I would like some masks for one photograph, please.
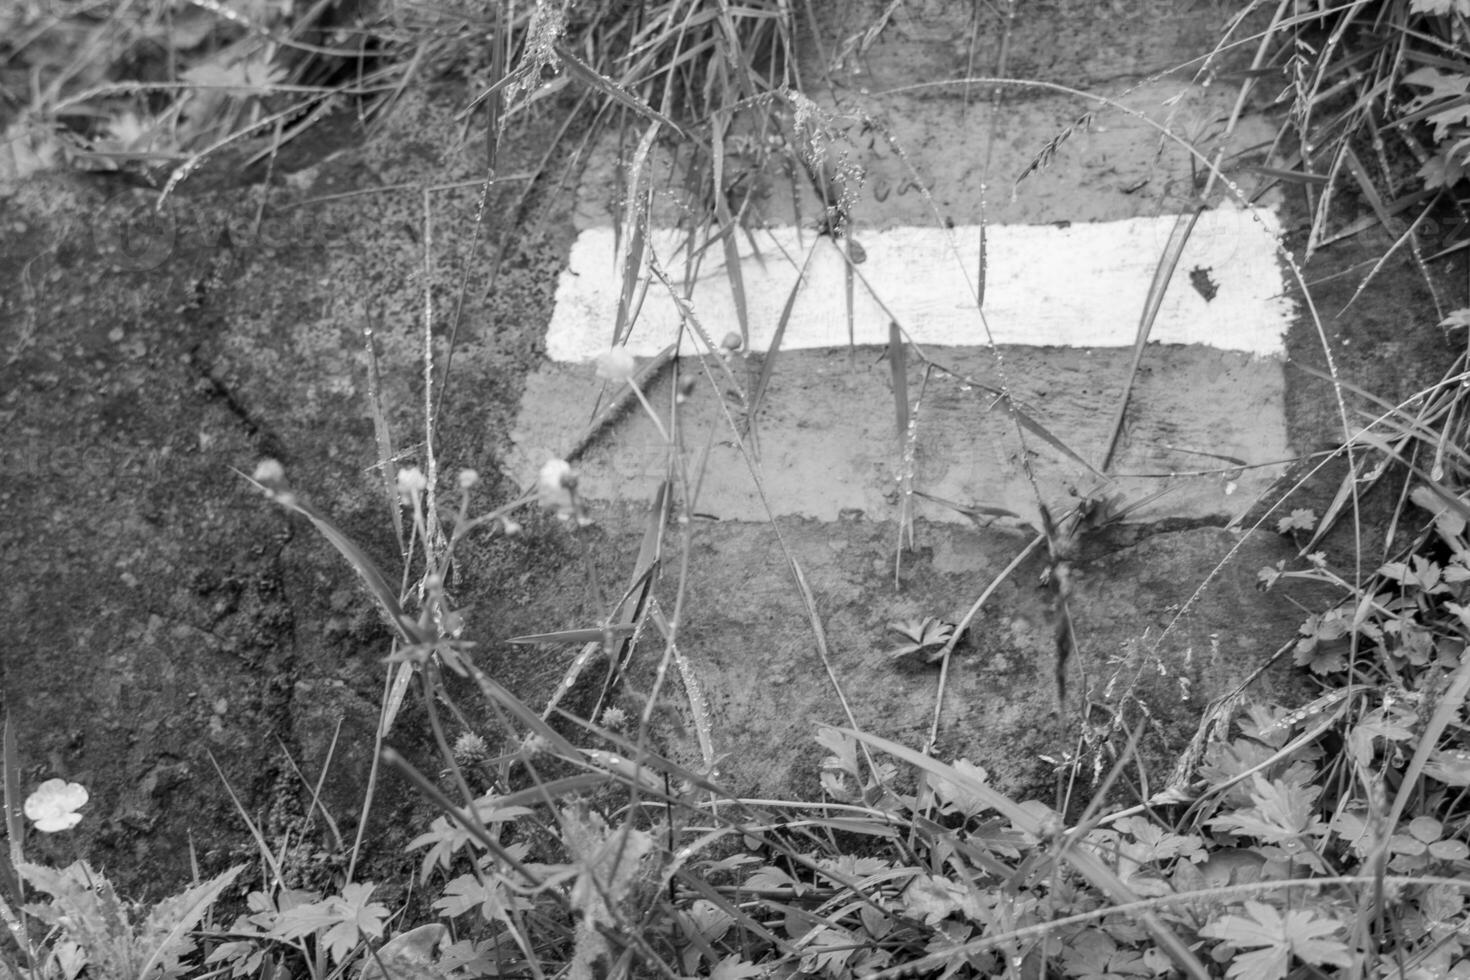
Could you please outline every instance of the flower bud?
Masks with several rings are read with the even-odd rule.
[[[400,469],[397,474],[397,488],[401,499],[410,503],[416,495],[421,493],[427,488],[427,479],[421,470],[415,466]]]
[[[626,347],[617,346],[597,356],[596,373],[598,377],[618,383],[631,381],[635,373],[636,363],[634,356]]]
[[[284,470],[282,464],[274,458],[261,459],[254,472],[253,478],[257,483],[268,484],[283,482],[285,478]]]

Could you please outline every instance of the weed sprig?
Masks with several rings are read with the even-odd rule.
[[[46,980],[106,977],[553,977],[748,977],[1213,976],[1267,980],[1312,975],[1446,976],[1470,969],[1465,892],[1470,886],[1470,752],[1461,715],[1470,685],[1470,459],[1464,448],[1463,360],[1440,382],[1349,432],[1344,380],[1332,368],[1349,474],[1322,517],[1282,495],[1275,530],[1301,544],[1298,560],[1261,571],[1262,588],[1302,579],[1336,590],[1338,602],[1310,613],[1285,653],[1324,684],[1322,697],[1292,710],[1229,694],[1213,705],[1169,786],[1128,810],[1109,810],[1108,794],[1137,745],[1137,731],[1078,821],[1066,803],[1011,799],[974,760],[937,758],[938,704],[957,644],[997,584],[1044,542],[1062,574],[1072,535],[1117,515],[1105,494],[1050,520],[956,625],[928,617],[900,624],[897,657],[942,663],[934,725],[922,752],[860,729],[830,654],[818,599],[772,518],[816,648],[849,724],[820,728],[819,800],[743,799],[721,785],[716,735],[695,670],[680,641],[702,463],[679,407],[691,381],[718,392],[726,430],[762,487],[755,425],[775,350],[752,385],[733,368],[749,327],[717,344],[649,241],[649,154],[661,138],[689,149],[703,246],[719,241],[729,257],[751,198],[730,173],[726,144],[792,148],[829,209],[821,229],[849,258],[848,293],[866,282],[844,225],[851,190],[829,170],[814,103],[796,94],[792,9],[781,3],[562,4],[545,1],[495,14],[493,55],[477,105],[487,107],[491,171],[508,118],[575,84],[583,108],[618,133],[640,130],[623,200],[623,296],[598,373],[612,398],[651,417],[668,454],[623,591],[591,624],[512,638],[515,643],[578,648],[545,706],[527,705],[481,667],[474,638],[488,632],[455,603],[455,557],[484,538],[522,533],[521,511],[540,503],[569,535],[593,520],[573,463],[604,424],[600,418],[520,496],[480,509],[478,474],[462,469],[441,506],[431,303],[425,323],[425,467],[393,467],[392,438],[377,408],[378,450],[404,567],[393,577],[268,460],[249,479],[276,505],[312,526],[354,569],[391,632],[371,776],[347,860],[320,890],[290,888],[289,841],[276,841],[235,801],[260,856],[239,916],[226,925],[211,910],[247,870],[240,865],[147,908],[127,902],[84,860],[59,870],[25,861],[27,833],[63,833],[86,817],[86,789],[53,779],[23,797],[18,746],[7,721],[2,750],[8,852],[0,860],[0,975]],[[46,80],[23,125],[33,158],[66,152],[112,165],[162,158],[177,179],[219,147],[273,127],[275,147],[328,95],[400,92],[426,63],[454,59],[472,18],[435,14],[436,34],[391,18],[319,43],[300,40],[301,25],[231,19],[229,29],[205,21],[188,94],[129,126],[63,132],[53,107],[105,102],[113,114],[143,107],[141,85],[72,68]],[[1346,173],[1385,224],[1418,197],[1384,201],[1363,166],[1358,140],[1384,129],[1393,105],[1380,80],[1427,88],[1392,125],[1432,124],[1437,148],[1417,173],[1431,191],[1447,194],[1464,159],[1456,80],[1470,76],[1450,49],[1465,34],[1463,2],[1386,4],[1373,25],[1397,28],[1383,46],[1362,47],[1367,5],[1280,5],[1263,49],[1287,39],[1299,162],[1276,176],[1319,189],[1309,250],[1326,246],[1332,193]],[[407,849],[422,853],[414,886],[431,891],[434,922],[404,922],[358,874],[383,764],[402,773],[437,813]],[[681,310],[682,332],[659,362],[675,372],[669,404],[656,404],[623,341],[648,287],[667,291]],[[1343,516],[1354,513],[1355,562],[1364,559],[1357,497],[1394,472],[1405,485],[1379,561],[1344,574],[1316,549]],[[690,769],[650,748],[653,708],[681,684],[696,727],[702,765]],[[905,387],[910,351],[928,372],[946,370],[893,326],[891,347],[900,453],[909,453],[919,414]],[[638,717],[610,702],[635,655],[657,650],[656,685]],[[422,701],[435,748],[431,759],[411,759],[392,744],[408,697]],[[1076,455],[1004,387],[990,390],[1024,434]],[[567,710],[569,692],[595,664],[608,669],[588,718]],[[489,724],[474,724],[442,679],[448,669],[480,696]],[[849,58],[872,43],[897,5],[841,50]],[[327,58],[357,68],[352,88],[328,84]],[[1016,516],[983,505],[940,501],[982,520]],[[1401,190],[1403,175],[1385,150],[1379,174]],[[376,64],[351,42],[391,40]],[[656,586],[670,573],[677,583],[670,609]],[[952,83],[1040,85],[998,76]],[[226,111],[219,125],[203,123],[203,103]],[[1043,146],[1041,165],[1062,146],[1066,131]],[[105,50],[102,32],[87,35],[88,52]],[[1188,147],[1214,177],[1221,164]],[[983,312],[983,258],[974,303]]]

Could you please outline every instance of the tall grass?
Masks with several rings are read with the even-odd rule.
[[[203,64],[223,71],[290,68],[245,94],[231,81],[233,118],[196,132],[183,102],[144,100],[175,83],[139,87],[88,77],[79,63],[46,79],[25,121],[118,167],[137,161],[66,124],[63,108],[116,98],[151,113],[176,142],[161,159],[175,178],[227,145],[273,127],[268,151],[305,127],[326,92],[387,100],[436,66],[466,58],[467,37],[490,32],[477,104],[488,130],[487,180],[517,115],[564,94],[587,134],[629,134],[623,218],[623,298],[598,372],[610,401],[650,415],[664,440],[666,460],[617,598],[578,627],[511,638],[522,645],[571,645],[578,651],[546,704],[528,705],[483,670],[452,587],[455,556],[491,537],[515,535],[538,504],[574,528],[589,518],[571,461],[553,459],[523,494],[484,505],[474,471],[440,475],[432,315],[424,322],[424,468],[393,468],[393,434],[379,406],[374,429],[403,566],[388,572],[271,462],[254,470],[252,483],[336,550],[357,574],[390,632],[372,774],[344,870],[321,892],[287,888],[286,846],[270,840],[241,805],[263,869],[239,919],[198,926],[237,868],[150,910],[127,908],[85,863],[60,872],[25,863],[19,761],[7,723],[3,751],[8,850],[0,872],[0,910],[9,929],[0,972],[21,977],[136,976],[686,977],[1119,976],[1440,976],[1470,970],[1464,894],[1470,880],[1470,752],[1461,715],[1470,681],[1470,483],[1463,357],[1435,384],[1354,424],[1346,396],[1373,401],[1333,370],[1348,470],[1336,502],[1322,516],[1294,507],[1291,493],[1269,502],[1279,533],[1299,535],[1301,560],[1261,571],[1262,588],[1306,578],[1334,589],[1339,601],[1311,613],[1282,651],[1323,683],[1322,697],[1290,710],[1229,692],[1212,706],[1166,789],[1123,811],[1108,801],[1136,746],[1137,732],[1075,823],[1060,801],[1016,800],[994,788],[981,760],[935,758],[935,731],[922,751],[862,730],[831,654],[819,600],[774,517],[770,522],[845,726],[820,728],[820,798],[806,801],[741,798],[722,785],[705,696],[682,639],[704,453],[679,406],[647,397],[648,375],[617,350],[648,288],[668,291],[688,327],[683,358],[661,357],[679,394],[700,383],[717,392],[725,429],[764,493],[754,427],[773,364],[745,378],[731,367],[745,337],[716,340],[664,262],[649,250],[652,150],[662,139],[687,154],[703,243],[732,250],[748,199],[725,167],[730,139],[796,125],[795,15],[790,4],[681,3],[497,6],[490,17],[410,7],[345,33],[356,48],[300,40],[317,22],[209,27]],[[1368,4],[1310,9],[1282,4],[1262,48],[1327,28],[1329,42],[1293,64],[1301,161],[1278,175],[1315,190],[1311,250],[1329,245],[1332,190],[1346,173],[1368,198],[1355,141],[1383,103],[1360,69],[1424,62],[1412,4],[1383,7],[1399,43],[1361,49]],[[384,765],[402,773],[438,815],[409,846],[440,922],[399,922],[359,873]],[[1393,472],[1403,477],[1381,562],[1348,575],[1315,549],[1372,483]],[[909,453],[925,392],[909,401],[908,368],[943,369],[894,325],[889,355],[895,398],[895,458]],[[1048,544],[1053,575],[1064,577],[1072,539],[1128,507],[1102,495],[1042,525],[1016,561]],[[654,749],[653,709],[676,698],[694,720],[701,763],[683,766]],[[944,664],[997,583],[991,582],[961,624],[903,623],[900,651]],[[653,658],[654,689],[636,718],[610,700],[635,656]],[[394,747],[407,698],[422,703],[435,757],[414,760]],[[987,392],[1006,405],[1017,436],[1077,455],[1001,385]],[[566,705],[595,667],[606,671],[585,718]],[[1353,101],[1324,131],[1314,121],[1347,92]],[[265,38],[300,60],[259,62]],[[998,74],[951,84],[1038,86]],[[84,53],[109,43],[100,30],[82,33]],[[605,424],[596,418],[573,446],[584,449]],[[943,502],[987,518],[983,503]],[[984,258],[974,303],[984,317]],[[853,261],[849,288],[870,288]],[[1059,669],[1071,648],[1058,630]],[[1379,197],[1375,219],[1398,213]],[[1190,149],[1212,175],[1220,163]]]

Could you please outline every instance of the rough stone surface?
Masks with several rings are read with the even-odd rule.
[[[697,392],[680,405],[680,423],[687,445],[701,448],[696,463],[705,474],[693,509],[722,519],[761,522],[771,515],[833,519],[855,509],[874,519],[898,519],[908,488],[956,503],[1000,508],[1039,527],[1038,499],[1061,514],[1083,497],[1100,491],[1140,505],[1130,520],[1175,517],[1224,521],[1243,516],[1271,489],[1289,452],[1284,425],[1280,361],[1199,346],[1148,351],[1131,397],[1127,430],[1106,478],[1095,468],[1116,417],[1121,381],[1130,372],[1131,350],[1002,347],[1003,375],[990,349],[929,347],[925,354],[938,370],[916,361],[906,370],[913,410],[912,447],[898,438],[891,366],[882,348],[782,352],[744,452],[730,429],[744,421],[733,398],[723,402],[699,376]],[[547,364],[528,377],[510,462],[522,472],[576,447],[596,409],[611,396],[591,366]],[[592,500],[615,500],[649,494],[668,467],[666,443],[647,415],[634,406],[581,454],[581,491]],[[908,498],[910,512],[937,520],[966,521],[955,509],[917,496]],[[994,395],[1004,386],[1047,435],[1019,426]],[[761,359],[732,365],[747,391],[755,391]],[[649,386],[648,398],[661,409],[673,400],[669,377]],[[697,362],[681,368],[699,374]]]
[[[421,192],[374,188],[466,177],[483,154],[456,142],[451,95],[417,91],[380,139],[320,161],[275,185],[259,223],[260,191],[182,187],[159,218],[144,217],[157,195],[85,177],[41,177],[0,193],[4,358],[0,384],[4,452],[11,461],[3,485],[7,607],[14,634],[0,661],[5,704],[16,727],[28,784],[58,774],[89,786],[88,818],[68,840],[37,839],[35,855],[87,852],[125,887],[170,886],[188,879],[191,841],[207,867],[250,858],[254,849],[210,759],[270,836],[301,840],[310,789],[330,759],[323,801],[348,833],[360,816],[390,636],[342,559],[302,521],[290,519],[241,479],[263,457],[278,458],[304,493],[397,577],[393,527],[376,461],[364,327],[374,327],[383,411],[406,463],[422,460],[424,233],[432,235],[433,344],[444,358],[464,262],[474,265],[438,434],[455,462],[490,474],[535,336],[520,325],[543,320],[563,242],[533,228],[544,213],[532,202],[512,242],[504,234],[524,184],[497,184],[485,228],[474,228],[477,189],[434,192],[426,216]],[[414,800],[391,776],[378,797],[370,842],[389,868],[405,864],[401,847],[422,824],[404,819]],[[407,752],[426,745],[423,714],[410,703],[393,735]],[[323,873],[334,858],[309,858],[294,868],[304,882]],[[504,257],[493,294],[484,281],[494,256]],[[308,850],[332,849],[317,820]]]
[[[376,324],[385,414],[405,461],[421,461],[425,287],[433,301],[431,332],[442,356],[462,276],[470,278],[438,435],[445,468],[474,465],[487,477],[476,506],[508,500],[534,473],[497,478],[573,227],[567,203],[538,186],[519,210],[520,184],[496,185],[477,234],[475,189],[432,192],[426,228],[422,193],[388,187],[474,178],[484,147],[460,142],[461,91],[412,91],[378,138],[343,150],[331,145],[273,186],[262,232],[255,227],[259,190],[182,186],[171,233],[126,217],[152,196],[103,179],[50,176],[0,190],[0,426],[3,581],[9,632],[0,655],[0,689],[17,734],[26,786],[55,775],[87,783],[93,797],[75,834],[26,841],[29,856],[63,862],[85,853],[132,895],[158,897],[188,881],[191,843],[207,875],[254,853],[210,758],[273,840],[306,841],[291,864],[297,881],[322,883],[333,866],[330,835],[305,822],[308,792],[286,762],[288,752],[310,783],[319,776],[341,719],[327,786],[328,804],[344,834],[355,830],[390,636],[342,559],[302,522],[288,518],[236,476],[267,454],[284,460],[292,481],[396,577],[399,550],[378,476],[362,326]],[[1167,766],[1205,699],[1249,672],[1294,632],[1294,614],[1252,591],[1255,567],[1291,554],[1274,534],[1168,527],[1109,532],[1078,560],[1073,601],[1090,688],[1073,686],[1129,717],[1140,703],[1152,711],[1149,758]],[[724,773],[741,792],[811,794],[819,755],[810,742],[813,723],[843,719],[770,525],[695,521],[681,647],[704,678]],[[890,618],[960,613],[1027,540],[1018,533],[921,523],[894,590],[894,526],[857,517],[826,524],[791,519],[779,525],[809,579],[838,679],[862,722],[915,743],[925,738],[937,682],[932,669],[888,661]],[[521,537],[469,543],[451,585],[487,670],[533,705],[543,705],[567,670],[570,651],[508,645],[509,636],[602,622],[626,585],[642,528],[639,514],[604,511],[582,532],[528,512]],[[1050,610],[1034,558],[1006,580],[951,669],[938,747],[991,768],[1002,788],[1031,795],[1053,783],[1040,756],[1074,751],[1076,718],[1052,718]],[[1139,75],[1205,48],[1214,25],[1180,4],[1141,3],[1036,5],[1019,20],[1010,71],[1096,83]],[[1325,327],[1325,341],[1348,379],[1398,395],[1434,371],[1446,355],[1412,268],[1390,264],[1348,313]],[[365,877],[407,879],[402,847],[429,816],[402,782],[380,785],[369,837],[376,856]],[[954,29],[932,38],[904,20],[886,62],[880,45],[864,62],[875,79],[900,70],[949,78],[966,59]],[[1291,445],[1301,452],[1340,435],[1329,391],[1305,375],[1287,375]],[[657,742],[693,761],[700,756],[675,688],[655,713]],[[421,766],[433,767],[422,700],[411,695],[392,737]],[[503,168],[510,174],[535,166],[557,119],[513,131]],[[615,697],[633,709],[652,688],[659,644],[648,640]],[[1387,242],[1368,242],[1320,259],[1314,277],[1346,267]],[[1321,361],[1315,329],[1303,324],[1288,340],[1292,361]],[[450,689],[494,742],[520,736],[495,730],[472,691]],[[659,604],[673,610],[677,551],[672,533]],[[1336,311],[1352,293],[1351,275],[1322,287]],[[586,712],[599,692],[590,678],[565,703]],[[1303,501],[1331,500],[1331,473],[1309,486]],[[1286,673],[1275,673],[1269,696],[1291,697]],[[1139,26],[1159,22],[1167,44]]]
[[[722,524],[699,529],[690,567],[689,622],[681,641],[709,698],[715,752],[724,781],[740,794],[791,797],[809,795],[825,751],[814,742],[815,725],[858,725],[915,746],[927,744],[939,687],[939,667],[889,655],[901,643],[888,624],[931,616],[955,623],[1028,542],[1031,535],[922,523],[916,552],[905,555],[895,589],[892,523],[853,518],[834,522],[781,522],[781,533],[812,589],[829,648],[830,679],[772,529]],[[1086,691],[1103,718],[1115,718],[1122,728],[1103,732],[1099,745],[1120,746],[1131,724],[1150,718],[1143,751],[1154,771],[1166,773],[1209,701],[1247,673],[1296,626],[1296,610],[1283,598],[1254,592],[1255,570],[1285,554],[1280,544],[1264,538],[1244,540],[1215,528],[1158,533],[1076,565],[1070,606],[1082,649],[1069,670],[1071,711],[1057,715],[1052,597],[1039,583],[1046,559],[1038,553],[1006,578],[975,621],[948,672],[938,730],[937,755],[968,758],[989,770],[997,785],[1025,797],[1046,794],[1053,782],[1046,755],[1059,759],[1077,747],[1079,699]],[[685,734],[671,744],[691,768],[699,767],[694,715],[683,709]],[[640,656],[630,690],[650,683],[658,644]],[[1197,598],[1193,593],[1203,574],[1239,543],[1241,549]],[[1283,664],[1268,682],[1284,698],[1298,688]],[[1243,602],[1254,610],[1248,624],[1238,615]],[[837,688],[852,706],[853,720],[846,717]]]

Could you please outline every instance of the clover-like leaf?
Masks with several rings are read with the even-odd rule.
[[[1290,515],[1280,518],[1277,523],[1278,533],[1285,534],[1295,531],[1311,532],[1315,529],[1317,522],[1317,516],[1311,508],[1297,508],[1292,511]]]
[[[900,635],[906,642],[888,652],[887,656],[894,659],[918,655],[927,663],[937,662],[943,649],[954,635],[955,624],[929,617],[903,620],[888,624],[890,630]]]
[[[1319,918],[1311,909],[1292,909],[1283,914],[1266,903],[1247,901],[1245,907],[1248,917],[1225,915],[1200,930],[1201,935],[1222,940],[1234,946],[1254,949],[1235,955],[1227,975],[1238,980],[1279,980],[1286,975],[1293,956],[1313,965],[1349,966],[1352,961],[1347,946],[1341,941],[1327,937],[1341,929],[1343,925],[1335,919]]]
[[[345,886],[339,896],[331,896],[321,901],[299,906],[283,913],[271,933],[283,939],[297,939],[314,934],[327,949],[333,961],[340,963],[366,937],[381,938],[389,910],[380,903],[367,901],[375,886],[370,883],[353,883]]]

